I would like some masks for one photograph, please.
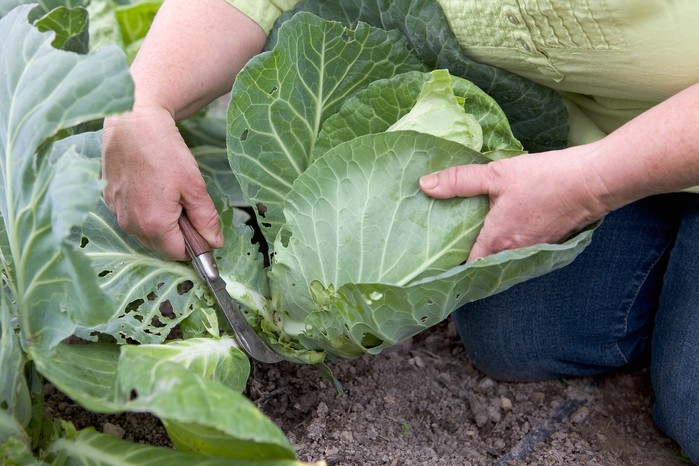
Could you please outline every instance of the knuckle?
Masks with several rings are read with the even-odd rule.
[[[161,234],[164,228],[163,224],[156,217],[148,215],[139,215],[138,217],[136,231],[137,229],[137,233],[148,238],[153,238]]]
[[[204,224],[207,229],[213,229],[218,228],[219,222],[219,218],[218,213],[215,209],[211,209],[204,217]]]
[[[208,192],[207,187],[202,177],[198,176],[191,179],[187,187],[189,194],[190,198],[195,202],[200,202],[208,200],[210,197]]]

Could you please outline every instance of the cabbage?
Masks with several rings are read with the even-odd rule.
[[[590,231],[584,231],[561,245],[544,244],[501,253],[464,264],[490,206],[486,196],[445,200],[429,199],[418,187],[419,176],[457,164],[482,163],[523,153],[522,146],[512,133],[506,117],[494,100],[470,82],[452,75],[446,70],[428,70],[411,55],[402,36],[360,23],[353,29],[300,12],[282,26],[275,47],[252,60],[236,79],[229,109],[228,148],[230,162],[248,204],[257,207],[262,231],[271,251],[265,308],[249,309],[250,319],[272,346],[291,360],[317,363],[326,356],[348,358],[378,352],[444,320],[453,311],[465,303],[485,297],[569,263],[589,243]],[[230,283],[241,281],[235,270],[221,266]]]

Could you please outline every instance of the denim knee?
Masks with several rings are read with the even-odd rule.
[[[694,464],[699,464],[699,396],[696,391],[696,380],[689,380],[681,374],[676,377],[667,377],[667,374],[660,375],[656,373],[653,378],[653,382],[656,399],[653,409],[653,416],[658,427],[677,443]]]
[[[503,334],[503,327],[497,324],[490,326],[475,318],[467,310],[462,308],[451,315],[460,336],[467,355],[476,368],[493,379],[502,381],[521,382],[555,379],[557,375],[551,370],[552,363],[544,358],[532,356],[526,348],[526,344],[518,348],[521,338],[516,341]]]
[[[627,357],[616,349],[616,345],[610,346],[603,344],[589,344],[588,338],[584,335],[577,337],[567,332],[562,332],[554,326],[547,327],[542,321],[542,313],[518,313],[498,312],[498,305],[492,306],[485,302],[485,305],[470,305],[456,311],[452,316],[466,352],[473,365],[491,378],[502,381],[519,382],[539,381],[581,376],[591,376],[607,373],[628,363]],[[635,347],[644,348],[648,345],[647,339],[640,339]]]

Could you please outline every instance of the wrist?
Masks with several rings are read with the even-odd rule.
[[[588,149],[583,161],[584,166],[588,167],[585,171],[585,179],[593,196],[604,206],[608,213],[653,193],[648,191],[649,186],[648,181],[634,164],[623,153],[603,139],[584,146]]]

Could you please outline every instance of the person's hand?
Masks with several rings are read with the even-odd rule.
[[[223,243],[218,214],[206,189],[205,183],[193,156],[186,146],[170,113],[161,107],[136,108],[132,113],[105,119],[103,138],[102,175],[106,183],[103,193],[106,203],[115,214],[121,229],[136,236],[144,246],[155,250],[166,258],[178,260],[186,259],[184,240],[178,224],[178,220],[183,208],[197,231],[215,248],[221,247]]]
[[[586,169],[585,157],[582,148],[572,148],[566,150],[535,154],[528,154],[483,165],[462,165],[424,176],[420,180],[420,187],[427,195],[437,198],[469,197],[484,194],[490,196],[490,210],[468,258],[469,261],[501,251],[543,243],[554,243],[565,240],[568,236],[604,216],[609,210],[600,197],[604,187],[594,173]]]

